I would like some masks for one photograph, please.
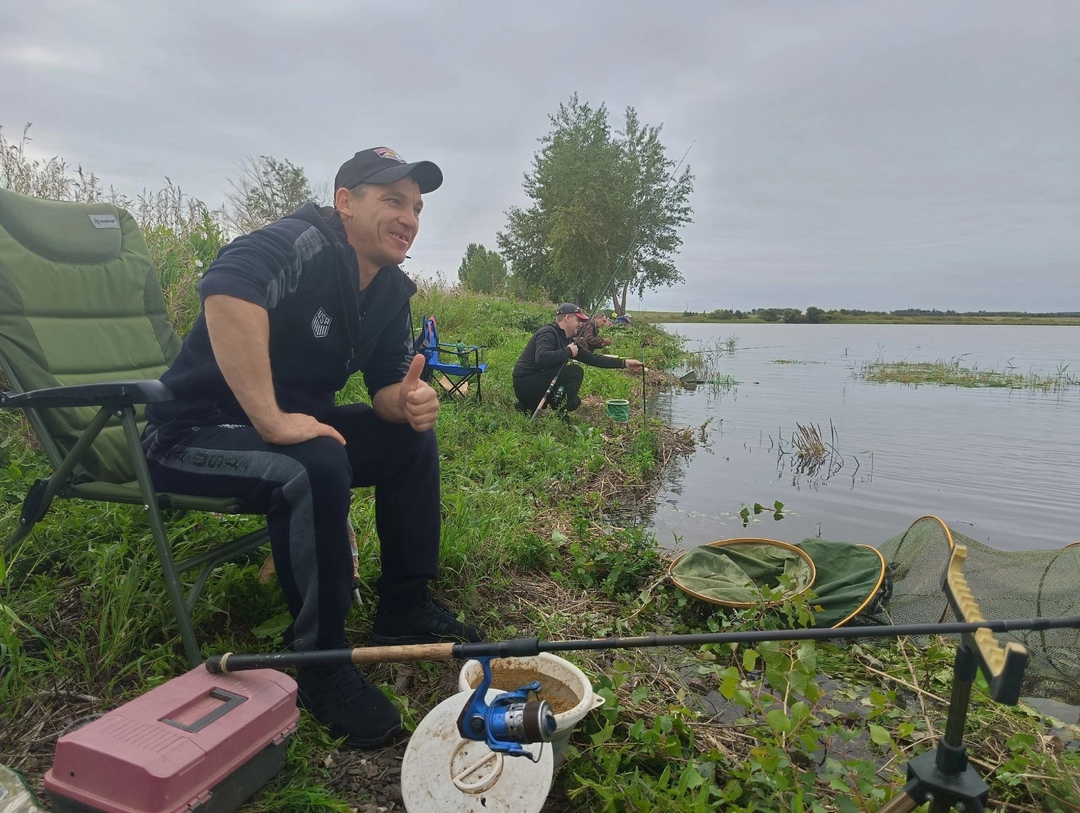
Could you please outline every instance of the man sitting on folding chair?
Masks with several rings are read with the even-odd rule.
[[[440,187],[443,173],[431,162],[406,163],[392,149],[364,149],[342,165],[335,180],[334,209],[309,205],[224,247],[199,284],[203,308],[172,367],[162,377],[178,401],[149,406],[144,442],[155,487],[172,492],[237,496],[266,513],[276,569],[293,621],[285,634],[285,645],[296,651],[345,648],[345,619],[351,605],[352,569],[348,522],[351,488],[373,485],[382,567],[371,641],[383,645],[481,639],[481,633],[432,600],[428,584],[438,573],[440,534],[439,454],[434,429],[440,405],[434,389],[419,380],[425,359],[412,353],[410,299],[417,287],[399,267],[417,234],[423,195]],[[300,702],[337,735],[358,747],[374,747],[387,741],[401,726],[400,716],[389,700],[352,665],[299,668]],[[336,406],[335,394],[357,370],[362,372],[372,403]]]

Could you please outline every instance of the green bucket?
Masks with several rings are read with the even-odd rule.
[[[626,423],[629,421],[629,401],[622,399],[612,399],[606,401],[606,413],[608,417],[617,422]]]

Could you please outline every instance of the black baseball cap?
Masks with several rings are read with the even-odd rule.
[[[564,303],[559,306],[557,310],[557,315],[575,314],[581,321],[587,321],[589,317],[576,305],[572,303]]]
[[[440,187],[443,181],[443,174],[437,165],[428,161],[409,163],[392,149],[385,147],[374,147],[357,152],[353,157],[341,165],[335,178],[335,190],[343,187],[351,189],[362,183],[381,184],[391,184],[407,176],[414,177],[422,194],[434,191]]]

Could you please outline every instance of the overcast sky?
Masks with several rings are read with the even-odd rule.
[[[691,224],[675,262],[687,282],[630,299],[630,308],[675,309],[780,307],[1080,311],[1080,3],[1075,0],[771,0],[478,2],[327,0],[154,0],[38,0],[0,4],[0,124],[9,143],[32,121],[32,155],[81,165],[128,195],[164,187],[166,175],[187,194],[218,206],[246,158],[266,154],[301,165],[314,185],[329,184],[339,164],[358,149],[385,144],[411,160],[433,160],[444,169],[445,185],[427,197],[421,230],[406,267],[414,276],[452,279],[469,242],[494,248],[510,205],[528,206],[521,184],[553,113],[574,93],[592,106],[606,105],[615,130],[631,105],[646,124],[658,125],[670,160],[683,158],[696,177]]]

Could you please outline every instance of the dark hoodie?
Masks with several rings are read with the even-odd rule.
[[[541,326],[532,336],[517,360],[512,374],[515,381],[524,381],[545,377],[549,379],[560,369],[562,364],[574,357],[569,347],[575,340],[568,337],[556,321]],[[616,357],[595,354],[584,348],[579,347],[576,360],[589,366],[612,369],[625,367],[625,359]]]
[[[413,356],[410,298],[416,291],[415,283],[397,266],[382,267],[364,293],[360,293],[358,262],[336,211],[309,203],[287,216],[224,246],[199,283],[200,300],[214,294],[225,294],[266,307],[269,317],[271,366],[278,406],[285,412],[302,412],[321,419],[335,404],[335,395],[354,372],[362,371],[369,394],[403,379]],[[160,377],[176,397],[175,401],[147,406],[147,418],[160,429],[180,431],[195,426],[226,423],[251,424],[224,379],[211,348],[204,312],[200,312],[173,365]]]

